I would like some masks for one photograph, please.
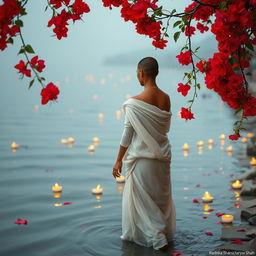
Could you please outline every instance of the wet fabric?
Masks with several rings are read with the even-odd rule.
[[[125,126],[133,128],[132,137],[129,145],[123,159],[126,169],[126,182],[124,188],[122,202],[122,231],[121,240],[128,240],[147,247],[153,246],[156,250],[167,244],[174,236],[176,229],[176,211],[174,202],[172,198],[172,191],[170,165],[171,161],[171,146],[168,139],[167,134],[170,128],[171,112],[162,110],[155,106],[140,100],[131,98],[124,102],[123,107],[125,118]]]

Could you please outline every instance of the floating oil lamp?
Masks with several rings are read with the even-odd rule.
[[[64,144],[68,143],[68,140],[64,138],[62,138],[61,141],[62,144]]]
[[[232,183],[232,188],[236,189],[240,189],[243,185],[240,181],[241,180],[236,180],[236,181]]]
[[[62,186],[57,183],[56,182],[54,186],[52,186],[52,191],[55,192],[61,192],[62,190]]]
[[[241,140],[242,143],[246,143],[247,142],[247,138],[245,137],[244,136]]]
[[[183,152],[183,156],[186,157],[190,156],[189,155],[189,150],[184,150]]]
[[[93,140],[94,143],[98,143],[99,142],[99,138],[98,137],[94,137]]]
[[[246,137],[247,136],[249,138],[250,138],[254,137],[254,133],[247,133]]]
[[[125,182],[125,176],[121,175],[119,176],[121,177],[116,177],[116,181],[119,183],[121,183]]]
[[[198,149],[198,154],[201,155],[203,154],[203,146],[199,146]]]
[[[73,137],[69,137],[68,140],[69,143],[74,143],[74,138]]]
[[[187,143],[185,143],[182,148],[184,152],[185,151],[188,151],[190,147],[189,146]]]
[[[88,148],[88,152],[92,153],[93,152],[95,151],[95,146],[94,145],[90,145]]]
[[[98,117],[101,121],[104,117],[103,113],[99,113],[98,116]]]
[[[250,163],[252,166],[256,166],[256,157],[252,157],[251,161],[250,162]]]
[[[60,198],[62,194],[62,192],[54,192],[53,195],[54,198]]]
[[[205,203],[207,204],[204,204],[204,210],[205,212],[203,213],[209,214],[208,210],[211,208],[209,204]]]
[[[116,118],[119,120],[122,112],[119,110],[117,110],[116,113]]]
[[[233,151],[233,147],[231,145],[227,147],[226,150],[228,152],[232,152]]]
[[[12,142],[11,144],[11,148],[14,149],[20,148],[19,147],[20,145],[15,142]]]
[[[208,148],[210,151],[213,147],[213,144],[208,144]]]
[[[199,147],[203,147],[204,143],[201,139],[200,141],[197,142],[197,146]]]
[[[222,134],[218,137],[222,140],[226,139],[225,138],[225,134]]]
[[[209,145],[212,145],[213,143],[213,139],[209,139],[208,142]]]
[[[100,185],[99,183],[97,186],[97,187],[92,189],[92,193],[95,194],[102,194],[103,193],[103,189]]]
[[[222,215],[221,218],[223,223],[232,223],[234,218],[233,215]]]
[[[203,202],[208,203],[212,202],[214,198],[212,197],[208,191],[207,190],[204,194],[204,196],[202,198]]]

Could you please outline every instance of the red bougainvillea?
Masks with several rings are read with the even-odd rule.
[[[194,114],[190,111],[201,86],[197,81],[197,72],[204,74],[204,81],[207,88],[215,91],[228,106],[237,112],[241,112],[241,118],[234,125],[234,133],[228,137],[232,140],[237,140],[240,136],[240,132],[243,128],[243,120],[249,116],[256,116],[256,98],[249,93],[245,70],[250,67],[250,62],[255,51],[254,46],[256,42],[256,0],[206,0],[202,1],[196,0],[185,8],[183,12],[178,13],[176,9],[169,10],[157,5],[157,0],[102,0],[103,6],[111,9],[115,7],[120,8],[120,14],[124,21],[134,23],[136,32],[147,36],[152,40],[152,44],[155,48],[164,49],[167,45],[170,35],[171,18],[179,19],[173,23],[173,30],[179,28],[173,35],[175,43],[182,33],[187,37],[187,42],[176,57],[178,62],[184,66],[192,65],[192,72],[185,72],[184,78],[188,80],[178,84],[177,91],[185,97],[189,91],[194,91],[187,107],[181,109],[181,117],[187,120],[194,119]],[[29,87],[33,85],[36,78],[43,87],[41,92],[43,105],[49,101],[57,99],[60,90],[52,83],[44,84],[45,79],[40,75],[45,67],[44,61],[36,55],[31,58],[27,55],[35,53],[32,47],[26,44],[21,32],[23,25],[21,18],[26,14],[26,1],[20,0],[3,0],[0,6],[0,49],[4,50],[17,34],[21,37],[22,46],[18,54],[24,54],[25,60],[21,60],[15,67],[22,76],[31,77]],[[58,40],[68,36],[68,27],[70,22],[81,20],[83,15],[91,11],[89,7],[83,0],[48,0],[46,9],[52,9],[52,16],[47,25],[49,27],[53,27],[53,31]],[[191,38],[198,33],[204,33],[208,31],[214,33],[219,49],[207,60],[200,58],[197,53],[199,47],[192,49]],[[200,59],[195,62],[195,58]]]

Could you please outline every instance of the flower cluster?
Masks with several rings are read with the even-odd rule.
[[[28,68],[29,63],[30,65],[30,67],[38,71],[38,72],[42,72],[45,67],[44,60],[42,60],[38,59],[38,56],[34,56],[31,60],[26,62],[26,64],[22,59],[17,65],[13,66],[20,72],[17,73],[21,73],[23,78],[24,75],[28,77],[31,77],[31,69]]]
[[[43,104],[47,104],[49,100],[56,100],[57,98],[58,93],[59,95],[59,90],[57,86],[55,86],[52,82],[50,83],[46,86],[46,87],[41,90],[41,97],[42,95],[41,103]]]
[[[207,65],[208,69],[206,72],[205,80],[206,86],[210,89],[212,89],[220,95],[223,101],[225,101],[231,108],[236,109],[243,108],[243,117],[256,115],[256,98],[249,94],[245,85],[244,84],[244,79],[243,74],[239,74],[235,71],[240,67],[241,71],[245,68],[249,67],[250,54],[245,45],[256,45],[256,38],[255,40],[256,33],[254,29],[253,32],[254,38],[252,39],[248,33],[251,29],[255,27],[254,15],[255,7],[247,9],[244,1],[233,0],[225,10],[217,10],[215,14],[216,18],[211,30],[216,36],[218,43],[218,48],[219,52],[215,53],[212,58],[209,59]]]
[[[14,24],[13,20],[17,15],[21,13],[23,9],[20,6],[18,1],[16,0],[3,0],[3,3],[0,7],[0,50],[4,50],[7,46],[7,44],[11,42],[13,40],[11,38],[16,35],[19,31],[19,26]]]
[[[221,0],[205,0],[203,5],[195,1],[183,11],[188,13],[184,18],[184,35],[191,37],[195,33],[196,29],[203,33],[209,30],[208,25],[210,16],[215,15],[215,19],[211,27],[211,32],[215,34],[218,45],[218,52],[214,53],[207,61],[201,60],[196,64],[198,71],[205,74],[204,80],[208,89],[212,89],[220,95],[221,99],[225,102],[232,108],[236,110],[243,110],[242,118],[256,115],[256,98],[251,95],[248,91],[247,84],[243,71],[250,66],[250,60],[252,56],[250,50],[253,51],[253,45],[256,45],[255,14],[256,4],[256,0],[243,1],[235,0],[224,2]],[[184,47],[185,51],[180,52],[180,54],[176,56],[180,64],[184,65],[188,65],[193,62],[192,54],[192,50]],[[237,121],[237,126],[234,130],[235,134],[228,136],[232,140],[236,140],[240,137],[241,121]],[[186,97],[188,88],[179,82],[177,91]],[[189,115],[188,109],[182,108],[181,115],[182,118],[189,119]],[[196,28],[190,25],[189,19],[198,20]]]
[[[86,3],[81,0],[75,0],[73,4],[71,6],[70,4],[70,0],[50,0],[49,3],[53,10],[54,10],[54,14],[52,18],[49,21],[47,26],[50,27],[54,24],[54,28],[53,31],[56,35],[59,40],[63,37],[67,37],[68,27],[67,28],[68,22],[69,20],[73,20],[74,23],[77,20],[81,20],[83,14],[86,13],[90,12],[90,8],[89,7]],[[57,11],[60,7],[64,7],[59,14]]]
[[[142,34],[147,36],[153,39],[152,45],[156,47],[161,49],[165,48],[168,41],[163,39],[161,36],[161,25],[160,21],[156,21],[153,17],[148,15],[148,10],[154,11],[158,9],[158,7],[156,4],[156,0],[138,0],[131,3],[127,0],[102,0],[105,7],[112,9],[112,6],[119,7],[121,6],[121,17],[126,21],[132,21],[136,26],[136,30],[138,34]]]

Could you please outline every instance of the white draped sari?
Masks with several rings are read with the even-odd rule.
[[[167,136],[170,126],[171,113],[143,101],[131,98],[123,103],[126,126],[130,126],[134,129],[131,142],[124,156],[123,161],[126,167],[126,182],[124,187],[122,203],[122,231],[121,240],[128,240],[147,247],[153,246],[156,250],[167,244],[174,236],[176,229],[176,212],[174,203],[172,197],[172,190],[170,170],[171,152],[171,146]]]

